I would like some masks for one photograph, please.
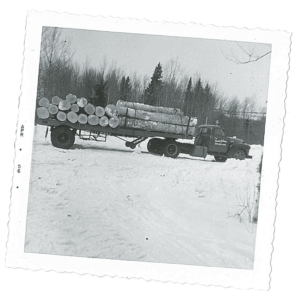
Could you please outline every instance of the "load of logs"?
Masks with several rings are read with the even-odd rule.
[[[174,108],[153,106],[145,104],[129,102],[126,102],[119,100],[116,105],[117,110],[120,121],[119,125],[123,127],[130,128],[168,133],[179,134],[183,134],[194,135],[195,129],[197,122],[197,118],[190,117],[184,116],[181,110]]]
[[[113,128],[119,127],[119,120],[117,117],[116,107],[113,105],[109,105],[104,108],[100,106],[95,106],[91,103],[89,103],[87,99],[83,97],[77,98],[76,95],[68,94],[65,99],[55,96],[51,99],[51,103],[47,98],[43,97],[38,101],[37,116],[42,119],[53,118],[63,122],[67,120],[72,123],[88,124],[93,125],[99,125],[103,127],[108,125]]]
[[[38,100],[37,116],[42,119],[53,118],[63,122],[67,120],[71,123],[75,123],[97,125],[104,127],[108,126],[112,128],[118,127],[160,132],[169,133],[194,135],[197,119],[195,118],[184,116],[181,110],[174,108],[153,106],[141,103],[127,102],[119,100],[116,105],[110,104],[104,108],[100,106],[95,106],[83,97],[78,98],[72,94],[68,94],[65,99],[55,96],[50,100],[44,97]]]

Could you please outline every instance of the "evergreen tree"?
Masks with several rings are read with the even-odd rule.
[[[191,116],[192,114],[193,99],[192,86],[192,78],[190,78],[185,92],[185,95],[183,107],[183,111],[186,116]]]
[[[131,88],[132,88],[131,84],[130,79],[128,76],[126,79],[124,75],[123,77],[120,84],[120,99],[124,101],[129,101],[131,93]]]
[[[145,91],[145,103],[156,106],[161,104],[161,98],[163,86],[162,75],[162,68],[160,64],[161,63],[158,63],[151,78],[151,81]]]
[[[209,119],[207,120],[212,120],[214,111],[214,108],[216,103],[215,96],[214,96],[210,87],[208,83],[207,83],[204,89],[204,108],[206,116]]]
[[[204,90],[203,88],[201,79],[199,78],[197,82],[193,91],[193,106],[192,115],[196,117],[197,117],[199,123],[202,124],[205,120],[205,114],[204,103],[205,105],[204,98]]]
[[[101,77],[98,83],[93,86],[95,93],[96,98],[95,96],[93,103],[96,106],[100,106],[105,108],[107,104],[107,82],[103,80],[105,79],[102,77]]]

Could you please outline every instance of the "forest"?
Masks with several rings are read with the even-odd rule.
[[[78,97],[85,97],[91,104],[100,105],[115,104],[119,100],[136,102],[159,106],[179,108],[188,116],[196,117],[199,124],[217,124],[223,128],[228,136],[235,136],[250,144],[259,144],[263,146],[266,117],[265,108],[258,109],[255,97],[226,96],[216,84],[212,84],[207,80],[203,80],[198,72],[190,76],[185,73],[178,60],[173,58],[163,64],[158,60],[157,64],[153,70],[152,76],[144,76],[135,71],[128,76],[125,69],[118,67],[115,61],[109,62],[104,55],[102,62],[96,66],[87,58],[83,66],[73,61],[74,53],[71,40],[67,42],[61,39],[62,30],[57,28],[44,27],[42,33],[37,94],[37,101],[44,96],[50,100],[54,96],[64,97],[70,93],[74,94]]]

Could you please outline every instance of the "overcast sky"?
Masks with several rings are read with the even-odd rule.
[[[264,106],[268,95],[268,85],[271,54],[253,63],[239,65],[225,58],[224,54],[227,56],[233,54],[241,58],[245,56],[236,42],[204,39],[147,35],[126,33],[106,32],[71,29],[63,29],[63,37],[67,39],[71,39],[72,48],[75,52],[74,57],[75,61],[83,64],[88,57],[90,61],[90,65],[97,68],[106,56],[108,63],[115,61],[117,66],[125,70],[128,75],[134,72],[140,75],[147,75],[151,77],[155,67],[159,62],[163,65],[172,58],[177,58],[185,74],[191,77],[198,74],[200,75],[202,80],[206,80],[211,84],[217,84],[220,92],[224,93],[226,97],[236,96],[240,99],[247,97],[256,97],[257,101],[260,106]],[[257,54],[263,54],[271,50],[271,46],[267,44],[240,43],[245,49],[250,50],[254,49]]]

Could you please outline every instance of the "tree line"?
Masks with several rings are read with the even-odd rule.
[[[37,95],[37,99],[44,97],[51,99],[55,95],[63,97],[70,93],[86,98],[95,105],[105,106],[109,103],[115,104],[119,100],[138,102],[158,106],[179,108],[188,116],[197,117],[199,124],[218,124],[226,129],[227,135],[235,135],[244,139],[249,143],[263,144],[265,121],[265,115],[259,112],[254,98],[247,97],[242,101],[237,97],[227,97],[221,94],[217,86],[201,79],[200,75],[189,76],[184,73],[177,59],[171,59],[164,64],[158,63],[155,67],[151,77],[139,75],[135,73],[129,75],[114,62],[108,64],[105,57],[98,68],[92,67],[88,58],[83,66],[74,62],[71,41],[63,37],[61,29],[44,27],[42,36]]]

